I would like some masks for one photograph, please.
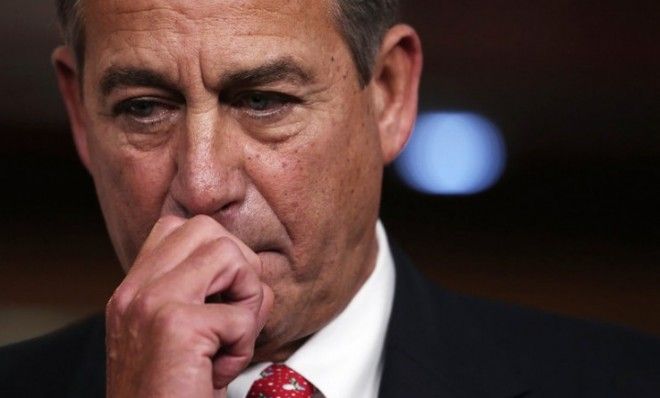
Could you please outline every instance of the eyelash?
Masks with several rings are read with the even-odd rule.
[[[166,118],[161,116],[160,120],[154,120],[154,116],[141,116],[137,114],[136,110],[131,108],[142,105],[143,106],[148,106],[161,111],[170,111],[176,109],[177,105],[162,99],[149,97],[139,97],[122,101],[113,107],[112,112],[113,116],[127,116],[132,118],[135,122],[147,125],[148,124],[155,124]],[[146,119],[140,121],[139,119]]]
[[[276,117],[289,109],[294,105],[304,102],[299,98],[284,93],[256,90],[258,91],[247,91],[228,98],[220,98],[221,102],[224,102],[237,109],[242,109],[255,119],[266,119]],[[268,103],[275,103],[275,105],[270,107],[266,105],[266,109],[251,109],[247,102],[256,97],[259,97]]]

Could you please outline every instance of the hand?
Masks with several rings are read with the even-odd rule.
[[[252,357],[256,338],[263,327],[273,302],[273,292],[260,281],[261,261],[257,255],[210,217],[197,216],[189,220],[169,216],[161,219],[155,225],[123,282],[114,293],[106,308],[107,336],[107,397],[225,397],[227,384],[237,376],[249,363]]]

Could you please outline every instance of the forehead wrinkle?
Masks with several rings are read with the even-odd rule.
[[[145,1],[136,1],[115,1],[104,6],[99,4],[97,11],[92,13],[106,32],[109,38],[103,42],[116,42],[115,46],[99,43],[101,48],[105,48],[111,51],[111,55],[97,58],[108,67],[138,68],[149,69],[167,77],[171,81],[176,82],[179,87],[186,86],[185,82],[199,74],[197,66],[192,65],[195,61],[194,51],[199,52],[200,35],[195,33],[199,24],[177,6],[154,6]],[[179,52],[183,48],[189,52],[183,58]],[[122,55],[131,53],[129,57]]]
[[[136,0],[130,1],[114,0],[96,0],[97,12],[93,12],[84,6],[82,12],[88,11],[90,15],[98,17],[96,23],[107,26],[109,31],[125,31],[152,32],[160,30],[188,34],[195,30],[209,30],[224,25],[227,33],[233,35],[242,34],[264,34],[252,30],[246,22],[250,19],[259,18],[256,14],[265,13],[277,19],[293,16],[302,24],[312,23],[316,26],[323,21],[335,28],[333,8],[334,0],[317,0],[322,7],[310,7],[306,1],[295,0],[271,1],[258,1],[228,0],[219,2],[180,0],[161,1],[155,0]],[[117,26],[126,21],[131,28],[122,28]],[[207,7],[208,3],[218,6],[211,10]],[[146,17],[135,17],[144,12]],[[118,17],[119,21],[113,20],[112,16]],[[313,18],[314,14],[322,19]]]
[[[168,77],[151,70],[143,68],[130,68],[113,66],[109,68],[103,73],[100,84],[100,90],[103,95],[107,95],[113,90],[118,87],[127,86],[141,86],[156,87],[167,91],[174,92],[181,91],[175,82],[170,81]]]
[[[93,11],[86,8],[83,10],[88,12],[87,21],[91,17],[96,17],[94,25],[104,26],[110,32],[116,33],[127,32],[156,32],[160,31],[177,33],[182,35],[191,33],[197,27],[196,19],[181,7],[163,5],[161,1],[159,6],[148,1],[115,1],[107,3],[100,1],[103,5],[99,5],[97,10]]]
[[[327,1],[318,0],[324,7],[309,7],[306,1],[295,0],[271,1],[252,1],[228,0],[219,2],[180,0],[135,0],[131,1],[113,0],[96,0],[98,12],[87,11],[97,19],[96,23],[106,26],[108,31],[128,31],[143,32],[166,31],[181,34],[182,39],[189,40],[196,38],[201,39],[201,35],[190,34],[196,31],[200,31],[217,34],[217,28],[224,30],[227,35],[267,35],[268,31],[274,32],[285,26],[290,26],[292,16],[301,24],[318,26],[325,22],[334,27],[333,18],[326,18],[332,14]],[[250,20],[269,21],[261,24],[257,30]],[[284,19],[287,24],[277,24],[276,19]],[[208,7],[209,3],[216,7]],[[267,14],[265,17],[258,14]]]
[[[194,23],[198,27],[200,22],[208,20],[212,23],[246,20],[263,17],[258,14],[266,14],[266,17],[282,19],[289,17],[295,17],[303,23],[316,13],[317,17],[320,11],[323,16],[329,16],[328,21],[334,20],[331,4],[334,0],[313,0],[324,6],[320,8],[310,7],[307,1],[293,0],[274,1],[270,0],[254,0],[250,1],[240,0],[210,1],[170,0],[166,1],[139,0],[128,2],[124,2],[120,0],[114,0],[113,5],[108,12],[112,12],[121,17],[130,16],[137,13],[149,13],[168,14],[175,13],[174,17],[170,16],[167,21],[170,28],[173,21],[181,23],[179,16]],[[153,14],[144,19],[148,21],[148,26],[153,26]],[[213,7],[209,10],[208,3]]]
[[[227,38],[269,37],[290,39],[294,41],[306,39],[298,34],[291,37],[278,20],[284,20],[290,27],[292,14],[303,25],[320,26],[317,21],[321,18],[320,24],[335,28],[332,18],[326,18],[329,9],[327,1],[323,1],[322,7],[305,7],[305,1],[294,0],[281,2],[265,1],[226,1],[211,3],[219,6],[209,10],[207,1],[194,2],[186,1],[161,2],[157,1],[126,1],[116,0],[106,6],[97,6],[105,11],[120,16],[119,20],[106,20],[106,28],[116,34],[125,50],[131,49],[137,53],[147,54],[151,52],[158,54],[158,59],[151,62],[148,55],[139,57],[149,61],[151,68],[177,75],[179,84],[195,91],[205,88],[217,88],[219,79],[228,72],[257,67],[267,61],[289,55],[298,60],[298,54],[278,51],[273,47],[265,47],[260,60],[244,58],[241,50],[231,56],[218,58],[221,54],[217,50]],[[124,36],[121,32],[140,32],[144,39],[136,40],[128,34]],[[214,41],[213,36],[222,35],[226,39]],[[173,63],[162,59],[161,54],[172,59]],[[184,50],[188,53],[183,58],[178,50]],[[234,39],[229,42],[230,48],[233,43],[240,47]],[[313,29],[311,33],[316,34],[318,29]],[[191,84],[193,80],[201,84]],[[249,22],[256,19],[257,24]]]
[[[136,0],[128,2],[119,0],[109,1],[97,1],[102,4],[101,13],[113,14],[120,17],[131,17],[135,14],[150,13],[168,14],[173,13],[188,20],[197,21],[208,19],[228,19],[227,17],[245,16],[246,19],[252,17],[257,13],[278,14],[284,16],[298,14],[303,7],[299,1],[286,1],[284,7],[281,2],[263,1],[227,0],[220,2],[216,0],[211,1],[169,0]],[[208,3],[214,7],[209,11]],[[299,6],[294,7],[295,3]],[[149,19],[154,18],[150,15]]]
[[[286,5],[283,6],[277,2],[270,1],[252,2],[254,3],[243,6],[252,13],[257,12],[265,13],[270,15],[291,16],[298,15],[304,8],[302,2],[294,0],[286,1]],[[318,2],[322,0],[314,0]]]
[[[98,58],[101,62],[99,63],[98,68],[102,75],[113,69],[118,70],[140,69],[145,70],[150,70],[162,76],[166,76],[169,81],[175,82],[179,81],[180,76],[177,69],[172,69],[171,65],[176,62],[177,56],[171,51],[171,47],[161,46],[156,41],[148,41],[136,40],[134,36],[125,36],[120,33],[125,32],[135,32],[132,30],[123,30],[111,33],[106,42],[111,43],[118,43],[114,46],[110,45],[105,55]]]

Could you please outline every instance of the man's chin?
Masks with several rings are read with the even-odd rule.
[[[267,325],[258,336],[255,345],[255,349],[252,363],[267,362],[284,362],[310,337],[308,336],[291,341],[287,341],[270,333],[269,325]]]

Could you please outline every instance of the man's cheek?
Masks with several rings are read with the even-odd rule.
[[[131,206],[135,206],[143,210],[159,209],[163,206],[166,196],[176,172],[176,165],[168,157],[158,153],[142,153],[131,151],[131,153],[121,154],[116,161],[116,169],[113,175],[115,179],[114,184],[127,198]]]
[[[126,156],[117,156],[108,162],[100,175],[96,179],[97,187],[104,215],[113,241],[125,269],[134,259],[153,226],[159,217],[168,191],[169,183],[169,178],[166,174],[167,169],[163,168],[164,173],[159,173],[145,162]]]

